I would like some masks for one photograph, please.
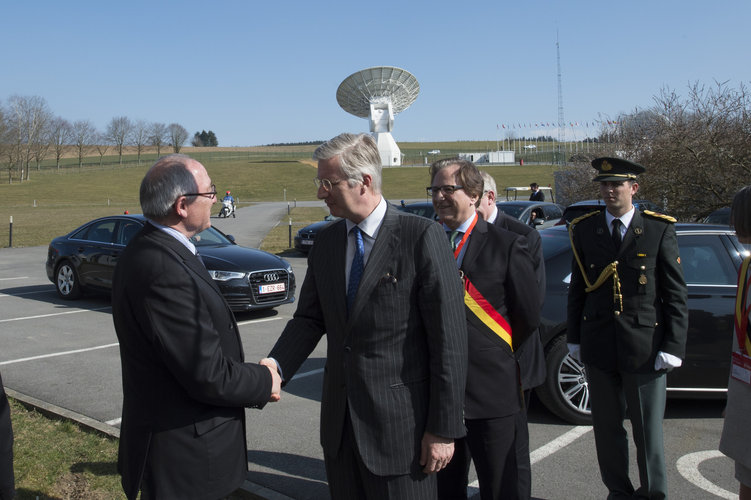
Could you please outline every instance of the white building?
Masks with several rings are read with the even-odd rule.
[[[489,152],[481,152],[459,153],[460,158],[471,161],[476,164],[492,164],[515,163],[515,151],[491,151]]]

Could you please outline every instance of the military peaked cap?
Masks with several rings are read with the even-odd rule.
[[[631,161],[623,159],[610,157],[602,157],[593,160],[591,163],[593,167],[598,170],[598,175],[592,180],[596,182],[635,180],[637,176],[645,171],[645,167],[641,165]]]

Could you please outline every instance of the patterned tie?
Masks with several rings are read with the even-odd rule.
[[[452,248],[452,250],[456,250],[458,244],[461,240],[461,236],[463,235],[463,232],[457,230],[453,230],[450,234],[449,240]]]
[[[621,241],[621,224],[622,224],[621,220],[616,218],[612,222],[613,229],[612,234],[612,239],[615,245],[617,251],[620,249]]]
[[[364,248],[361,230],[358,226],[354,226],[352,230],[355,236],[356,246],[355,251],[350,270],[349,281],[347,289],[347,305],[348,311],[350,310],[354,301],[356,295],[360,280],[362,276],[364,267]]]

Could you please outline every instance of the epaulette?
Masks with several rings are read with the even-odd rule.
[[[658,213],[648,210],[644,210],[642,213],[651,217],[663,220],[672,223],[676,223],[677,221],[678,220],[673,217],[668,215]]]
[[[585,214],[574,219],[570,222],[569,227],[573,226],[579,222],[587,218],[598,214],[601,213],[601,210],[595,210],[595,211]]]

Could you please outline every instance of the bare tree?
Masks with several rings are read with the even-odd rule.
[[[168,127],[163,123],[153,123],[150,128],[149,143],[157,148],[157,157],[161,156],[161,147],[165,145],[169,139],[169,134]]]
[[[122,116],[113,118],[107,126],[105,134],[109,142],[118,150],[119,162],[122,166],[123,147],[129,142],[133,128],[133,125],[129,118]]]
[[[188,131],[182,126],[176,123],[173,123],[168,126],[170,145],[173,149],[174,153],[179,153],[181,148],[184,144],[188,137]]]
[[[108,140],[105,134],[98,133],[94,141],[95,143],[95,148],[100,157],[99,166],[102,167],[103,161],[103,157],[109,149],[111,145]]]
[[[136,147],[137,153],[138,163],[140,166],[142,152],[148,143],[149,137],[150,125],[146,122],[142,120],[139,120],[134,123],[131,135],[132,143]]]
[[[59,117],[54,117],[50,123],[50,132],[49,139],[55,155],[56,163],[56,167],[59,171],[61,160],[67,146],[70,145],[72,138],[72,125],[66,120]]]
[[[81,169],[83,159],[90,149],[98,137],[96,129],[90,121],[86,120],[80,120],[73,123],[72,128],[73,129],[72,136],[73,143],[76,149],[78,158],[78,165]]]
[[[21,169],[20,181],[30,179],[29,166],[31,161],[41,144],[45,139],[44,134],[46,126],[53,116],[49,109],[45,99],[37,96],[22,96],[14,95],[8,99],[8,108],[12,138],[18,150]]]

